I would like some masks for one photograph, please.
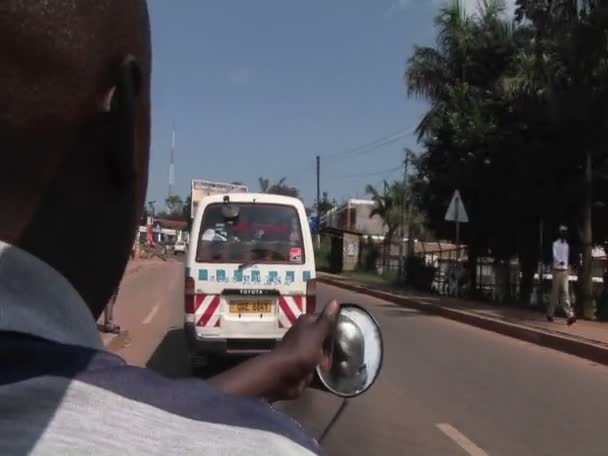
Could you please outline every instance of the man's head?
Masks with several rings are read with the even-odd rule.
[[[568,235],[568,230],[566,226],[564,225],[560,225],[558,232],[559,238],[565,241]]]
[[[97,317],[123,274],[145,198],[148,169],[151,54],[146,0],[15,0],[0,3],[0,86],[2,105],[0,112],[0,135],[2,146],[2,165],[0,169],[0,239],[22,248],[44,260],[64,275],[76,288]]]

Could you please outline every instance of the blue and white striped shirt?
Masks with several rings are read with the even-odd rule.
[[[199,379],[170,380],[146,369],[127,366],[121,358],[104,350],[93,318],[81,297],[65,278],[48,265],[22,250],[0,242],[0,455],[40,454],[89,454],[114,456],[124,454],[167,455],[313,455],[323,453],[316,441],[307,435],[298,424],[262,401],[227,396]]]

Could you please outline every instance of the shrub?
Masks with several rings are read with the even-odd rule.
[[[419,257],[408,257],[406,263],[406,275],[407,283],[414,288],[421,291],[431,291],[431,287],[436,273],[436,268],[426,264],[423,258]]]
[[[320,249],[315,242],[314,249],[315,257],[316,269],[322,271],[329,271],[330,267],[331,245],[331,240],[328,238],[321,238]]]

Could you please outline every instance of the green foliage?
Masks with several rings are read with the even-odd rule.
[[[362,238],[360,248],[359,269],[363,271],[370,272],[376,272],[377,268],[377,262],[380,257],[380,249],[377,243],[372,240],[371,237],[366,238],[368,239]]]
[[[436,268],[432,266],[426,265],[424,259],[420,257],[413,256],[407,258],[406,265],[406,270],[407,284],[420,291],[431,291],[431,287],[436,273]]]
[[[299,191],[297,188],[290,186],[286,184],[286,179],[287,178],[283,177],[273,184],[271,183],[270,179],[260,177],[258,180],[261,192],[266,193],[287,196],[299,198]]]
[[[182,217],[184,210],[184,203],[182,199],[179,195],[172,195],[167,197],[165,201],[168,211],[168,215],[171,217]]]
[[[337,205],[336,204],[335,200],[331,201],[330,200],[327,192],[323,192],[321,200],[319,204],[319,210],[321,214],[324,214],[335,207]]]
[[[371,195],[372,199],[376,204],[370,214],[370,218],[377,215],[381,217],[386,228],[386,240],[389,244],[401,223],[403,209],[403,187],[397,182],[390,183],[384,180],[382,192],[371,185],[367,185],[366,192]]]
[[[412,238],[424,237],[427,232],[426,226],[427,222],[426,215],[420,210],[419,199],[415,193],[417,189],[412,185],[404,186],[403,182],[395,181],[391,183],[384,181],[382,193],[372,185],[366,185],[366,192],[371,195],[372,199],[376,204],[375,208],[370,212],[370,218],[377,215],[381,217],[386,228],[385,243],[385,255],[388,247],[404,221],[406,222],[403,231],[404,235],[408,235],[408,229],[411,230]]]
[[[315,242],[314,248],[316,269],[320,271],[329,271],[330,267],[331,245],[331,241],[329,237],[322,237],[321,240],[320,247],[317,247],[317,244]]]
[[[435,47],[417,47],[408,62],[405,80],[410,95],[426,98],[432,105],[418,127],[419,138],[425,150],[416,161],[418,172],[413,184],[418,205],[427,209],[429,225],[441,237],[453,237],[453,227],[442,219],[454,189],[460,189],[472,223],[463,227],[463,235],[473,257],[490,253],[500,260],[519,254],[525,277],[531,277],[539,248],[538,241],[539,221],[544,220],[545,239],[552,239],[557,224],[566,223],[579,230],[574,243],[590,244],[592,240],[583,238],[585,223],[591,222],[582,210],[589,197],[585,192],[583,165],[587,152],[593,156],[593,190],[595,206],[593,221],[595,240],[604,240],[608,226],[608,211],[600,208],[606,199],[607,155],[603,144],[608,124],[608,4],[595,0],[518,0],[515,22],[503,17],[504,2],[485,0],[475,15],[466,16],[457,2],[443,8],[436,19],[437,38]]]
[[[399,285],[398,274],[396,271],[388,271],[380,275],[375,272],[361,271],[355,271],[351,272],[345,272],[340,275],[351,278],[361,284],[366,285],[370,285],[376,287],[387,287],[391,289]]]

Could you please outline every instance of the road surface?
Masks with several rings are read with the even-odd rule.
[[[384,301],[321,284],[319,288],[320,303],[334,297],[343,302],[358,302],[373,312],[382,326],[386,351],[382,376],[365,396],[350,401],[343,415],[327,436],[324,445],[332,455],[354,456],[361,455],[604,455],[608,454],[608,368],[584,360],[451,321],[405,309]],[[119,296],[116,313],[128,333],[109,340],[109,348],[119,353],[133,364],[144,365],[170,376],[190,375],[182,329],[182,264],[160,265],[134,277],[124,296]],[[340,405],[340,400],[322,392],[309,391],[298,402],[281,403],[276,406],[298,420],[313,435],[320,436]]]

